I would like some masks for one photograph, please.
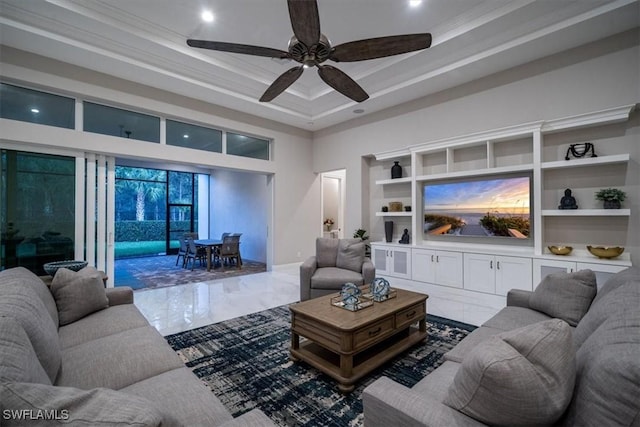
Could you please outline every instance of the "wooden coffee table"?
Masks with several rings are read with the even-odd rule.
[[[397,297],[373,305],[354,312],[331,305],[331,298],[338,294],[325,296],[291,305],[291,341],[290,356],[293,361],[304,361],[335,379],[339,384],[339,389],[346,393],[352,391],[356,382],[361,378],[402,352],[426,338],[426,302],[428,295],[397,289]],[[306,338],[301,344],[300,336]]]

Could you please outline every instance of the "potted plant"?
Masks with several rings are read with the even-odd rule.
[[[621,190],[613,188],[609,188],[605,189],[602,189],[595,194],[595,199],[604,201],[604,209],[621,209],[621,202],[625,200],[626,196],[625,192]]]
[[[353,238],[359,238],[364,241],[368,240],[369,236],[367,235],[367,231],[363,229],[357,229],[354,233]],[[365,256],[367,257],[371,257],[370,246],[369,244],[365,244]]]

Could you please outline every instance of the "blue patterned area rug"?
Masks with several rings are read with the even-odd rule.
[[[289,360],[290,333],[290,313],[287,305],[276,308],[168,336],[167,340],[189,368],[210,388],[235,417],[257,407],[280,426],[361,426],[363,422],[363,408],[360,396],[364,388],[382,375],[387,376],[406,386],[411,387],[443,362],[441,357],[476,327],[435,316],[427,315],[428,338],[425,343],[415,346],[363,379],[349,395],[339,393],[335,380],[302,362],[296,363]]]

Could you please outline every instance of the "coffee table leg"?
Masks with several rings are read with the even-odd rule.
[[[352,376],[353,364],[353,355],[340,355],[340,366],[341,376],[345,378],[349,378]],[[340,383],[338,387],[341,392],[346,393],[351,392],[354,388],[354,384],[344,384]]]
[[[419,331],[422,332],[426,332],[426,318],[423,318],[423,319],[419,321]]]
[[[292,331],[291,332],[291,350],[298,350],[299,348],[299,342],[300,342],[298,334]],[[291,352],[290,355],[290,359],[295,362],[299,362],[299,359],[295,357]]]

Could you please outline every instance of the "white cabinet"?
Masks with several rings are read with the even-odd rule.
[[[401,247],[374,243],[371,245],[372,259],[376,269],[376,275],[382,275],[410,279],[411,277],[411,248],[407,247]]]
[[[464,288],[468,290],[500,295],[506,295],[510,289],[515,289],[532,290],[532,265],[531,258],[487,255],[488,254],[464,253]]]
[[[573,272],[586,269],[594,271],[596,278],[598,289],[607,281],[609,277],[618,272],[628,268],[629,265],[620,265],[580,262],[568,260],[533,259],[533,277],[534,289],[547,275],[560,272]]]
[[[413,249],[412,254],[412,280],[453,287],[463,288],[462,252],[447,251],[423,249]]]

